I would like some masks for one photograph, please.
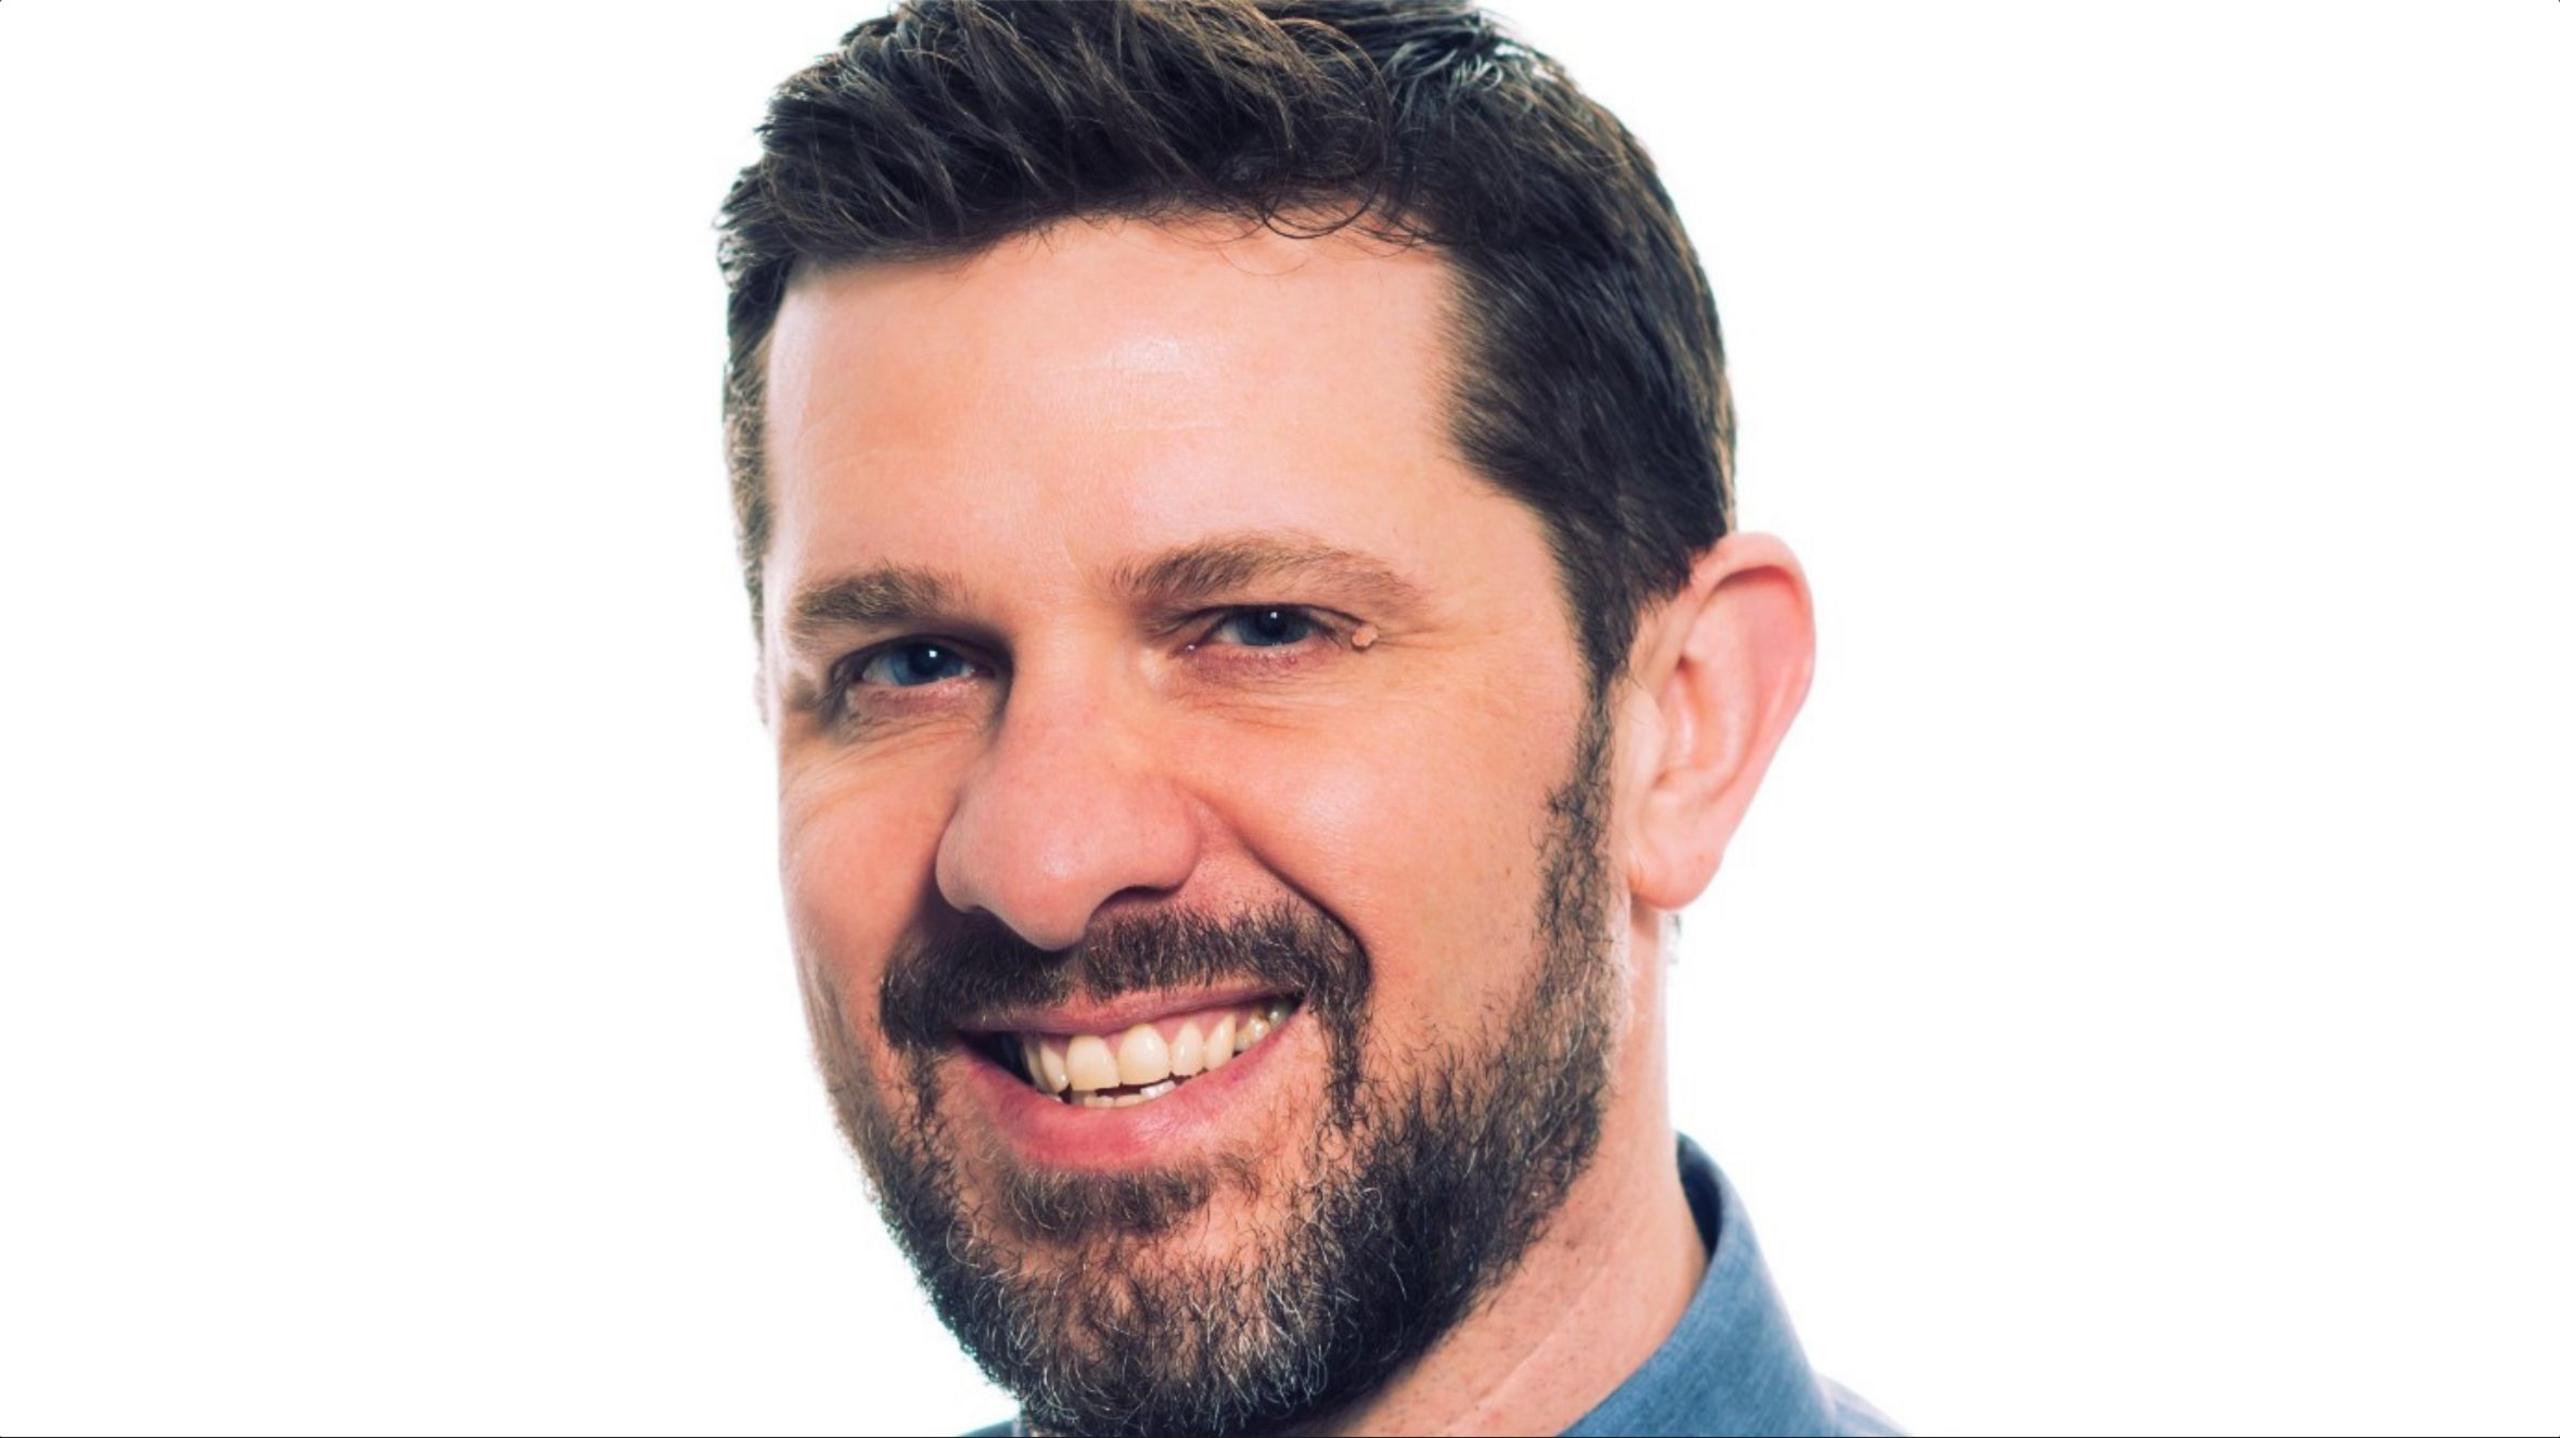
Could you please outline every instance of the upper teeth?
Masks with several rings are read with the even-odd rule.
[[[1111,1035],[1078,1034],[1068,1037],[1030,1031],[1006,1035],[1020,1073],[1036,1087],[1065,1101],[1092,1107],[1129,1106],[1153,1100],[1192,1076],[1220,1067],[1234,1055],[1254,1046],[1289,1017],[1295,1001],[1283,999],[1203,1010],[1174,1019],[1138,1023]],[[1114,1094],[1103,1091],[1133,1087],[1136,1092]]]

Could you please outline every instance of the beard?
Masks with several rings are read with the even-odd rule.
[[[1531,972],[1475,1033],[1431,1045],[1403,1075],[1371,1072],[1368,956],[1340,923],[1299,902],[1223,918],[1166,910],[1112,920],[1063,953],[1041,952],[982,914],[894,954],[881,987],[881,1030],[912,1102],[866,1073],[823,967],[804,954],[801,969],[816,1048],[839,1123],[864,1165],[884,1216],[942,1320],[994,1381],[1020,1398],[1026,1424],[1038,1432],[1242,1434],[1313,1422],[1372,1392],[1456,1325],[1520,1261],[1588,1162],[1600,1135],[1622,1004],[1605,881],[1608,731],[1595,712],[1580,726],[1573,777],[1548,796]],[[1315,1020],[1327,1044],[1326,1095],[1289,1181],[1252,1153],[1106,1175],[1027,1170],[983,1150],[993,1181],[967,1190],[942,1108],[941,1075],[964,1015],[1246,978],[1303,996],[1293,1021]],[[1165,1239],[1224,1194],[1247,1216],[1220,1252],[1184,1255]],[[1457,970],[1473,956],[1452,953],[1437,960]]]

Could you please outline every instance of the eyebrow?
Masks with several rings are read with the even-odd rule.
[[[1179,546],[1143,560],[1126,563],[1113,572],[1113,588],[1129,600],[1165,607],[1196,603],[1260,584],[1287,579],[1311,579],[1372,607],[1401,612],[1420,607],[1421,589],[1382,559],[1286,531],[1256,531],[1208,538]]]
[[[1386,617],[1398,617],[1422,607],[1422,590],[1385,560],[1288,531],[1252,531],[1192,541],[1115,567],[1110,588],[1128,602],[1160,608],[1197,604],[1257,585],[1286,579],[1313,580]],[[968,587],[947,572],[906,565],[881,565],[802,589],[791,602],[786,630],[795,645],[812,648],[831,631],[848,628],[884,629],[949,621],[968,594]]]
[[[848,628],[891,628],[946,617],[956,610],[964,589],[955,579],[935,570],[899,565],[886,565],[860,571],[800,591],[791,602],[786,630],[794,645],[808,648],[833,630]]]

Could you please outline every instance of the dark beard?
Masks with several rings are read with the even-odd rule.
[[[1533,1243],[1597,1145],[1617,1038],[1618,1002],[1604,871],[1608,736],[1602,720],[1585,716],[1573,778],[1549,796],[1536,935],[1540,958],[1527,987],[1470,1042],[1437,1046],[1416,1078],[1392,1092],[1365,1075],[1369,959],[1340,925],[1300,904],[1222,920],[1181,912],[1120,919],[1061,955],[1033,949],[981,915],[894,958],[882,986],[881,1026],[915,1097],[911,1116],[893,1116],[860,1066],[822,969],[802,963],[813,1031],[840,1124],[867,1168],[884,1215],[944,1322],[996,1383],[1016,1394],[1039,1432],[1242,1434],[1307,1423],[1368,1394],[1452,1328]],[[1174,1261],[1149,1241],[1195,1215],[1221,1190],[1250,1205],[1265,1183],[1251,1155],[1108,1177],[1022,1171],[1004,1163],[985,1207],[963,1199],[942,1117],[939,1072],[962,1014],[1242,977],[1306,995],[1298,1016],[1322,1024],[1330,1056],[1327,1095],[1302,1172],[1275,1217],[1213,1260]],[[1039,1271],[1025,1262],[1027,1247],[1074,1247]]]

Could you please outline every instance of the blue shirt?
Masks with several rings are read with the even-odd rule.
[[[1591,1411],[1565,1430],[1565,1438],[1605,1435],[1706,1434],[1773,1435],[1895,1435],[1891,1422],[1855,1394],[1818,1376],[1808,1365],[1741,1206],[1723,1175],[1696,1144],[1684,1137],[1679,1141],[1678,1164],[1684,1191],[1710,1256],[1707,1274],[1672,1333],[1641,1367]]]
[[[1710,1256],[1707,1274],[1672,1333],[1639,1369],[1565,1432],[1562,1438],[1598,1438],[1602,1435],[1820,1435],[1824,1438],[1891,1438],[1899,1432],[1863,1398],[1816,1375],[1802,1352],[1743,1210],[1722,1174],[1696,1144],[1684,1137],[1679,1140],[1678,1167],[1685,1194]],[[1022,1433],[1018,1419],[977,1432],[986,1435]]]

